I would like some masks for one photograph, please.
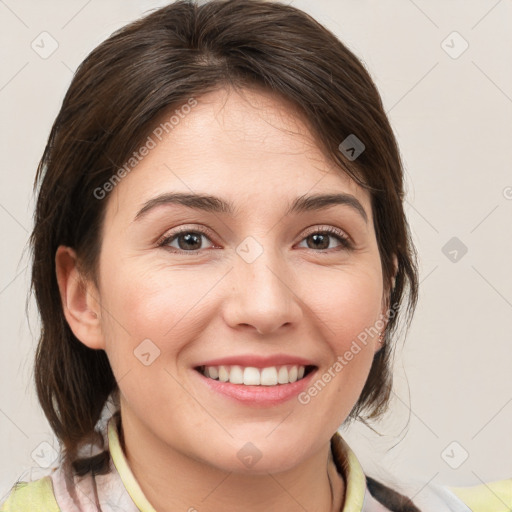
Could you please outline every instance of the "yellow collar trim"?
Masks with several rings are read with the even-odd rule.
[[[361,512],[363,508],[366,485],[366,478],[362,468],[356,456],[338,431],[331,440],[331,447],[335,463],[345,482],[345,500],[342,512]],[[115,417],[111,417],[108,423],[108,436],[110,453],[114,464],[127,491],[135,504],[141,512],[156,512],[145,496],[129,466],[120,443]]]
[[[366,489],[366,478],[363,469],[354,453],[338,431],[336,432],[331,441],[331,446],[335,463],[343,477],[345,481],[345,500],[343,508],[340,512],[362,512]]]
[[[156,512],[145,496],[130,468],[123,452],[119,439],[116,423],[115,424],[116,417],[112,417],[108,423],[108,431],[109,449],[113,462],[128,493],[135,504],[141,512]]]

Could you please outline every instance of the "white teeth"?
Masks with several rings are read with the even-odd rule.
[[[277,376],[277,369],[274,367],[269,367],[267,368],[263,368],[261,371],[261,385],[270,386],[272,386],[277,385],[278,381]]]
[[[284,366],[280,368],[278,372],[278,383],[281,384],[285,384],[289,383],[288,376],[288,370],[286,366]]]
[[[243,370],[241,366],[240,366],[235,365],[231,367],[230,373],[229,382],[233,384],[242,384],[244,383]]]
[[[227,382],[229,379],[229,373],[228,369],[224,366],[220,366],[219,369],[219,381],[223,382]],[[206,370],[205,374],[206,374],[207,371],[209,374],[209,369],[212,367],[207,367]],[[210,375],[205,375],[207,376],[209,376]]]
[[[247,367],[244,369],[243,376],[243,384],[248,385],[260,385],[261,375],[260,377],[260,372],[257,368],[251,367]]]
[[[295,382],[303,378],[305,373],[305,366],[292,365],[288,366],[275,366],[263,368],[249,367],[242,367],[237,364],[232,366],[212,366],[204,367],[203,373],[206,377],[223,382],[229,382],[233,384],[273,386],[280,384],[286,384]]]

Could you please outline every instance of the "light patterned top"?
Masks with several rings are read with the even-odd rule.
[[[120,442],[120,413],[115,413],[106,423],[103,433],[110,456],[110,473],[103,475],[87,475],[83,477],[72,477],[65,473],[62,465],[52,468],[48,475],[30,482],[19,482],[13,486],[7,499],[0,507],[1,512],[157,512],[144,494],[130,468]],[[416,510],[423,512],[509,512],[512,508],[512,478],[496,482],[466,488],[428,485],[421,492],[421,505],[419,499],[409,500],[404,496],[365,475],[359,461],[341,435],[337,432],[331,443],[334,461],[345,482],[345,500],[341,512],[386,512],[395,511],[412,512]],[[201,507],[192,505],[187,512],[199,512]]]

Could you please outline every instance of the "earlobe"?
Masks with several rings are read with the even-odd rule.
[[[79,271],[77,255],[71,247],[59,246],[55,254],[56,275],[59,288],[63,312],[68,323],[75,336],[85,345],[92,349],[105,349],[104,340],[101,328],[101,319],[98,293],[94,284],[84,278]]]
[[[395,286],[396,282],[396,276],[398,272],[398,259],[396,254],[393,255],[393,260],[394,268],[391,280],[391,290],[393,290]]]

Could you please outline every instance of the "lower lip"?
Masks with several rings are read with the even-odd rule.
[[[193,370],[203,383],[207,385],[211,390],[226,396],[234,400],[248,405],[261,406],[274,406],[285,402],[295,397],[305,390],[309,385],[317,370],[315,369],[303,378],[293,383],[270,386],[234,384],[227,382],[223,382],[206,377],[196,370]]]

